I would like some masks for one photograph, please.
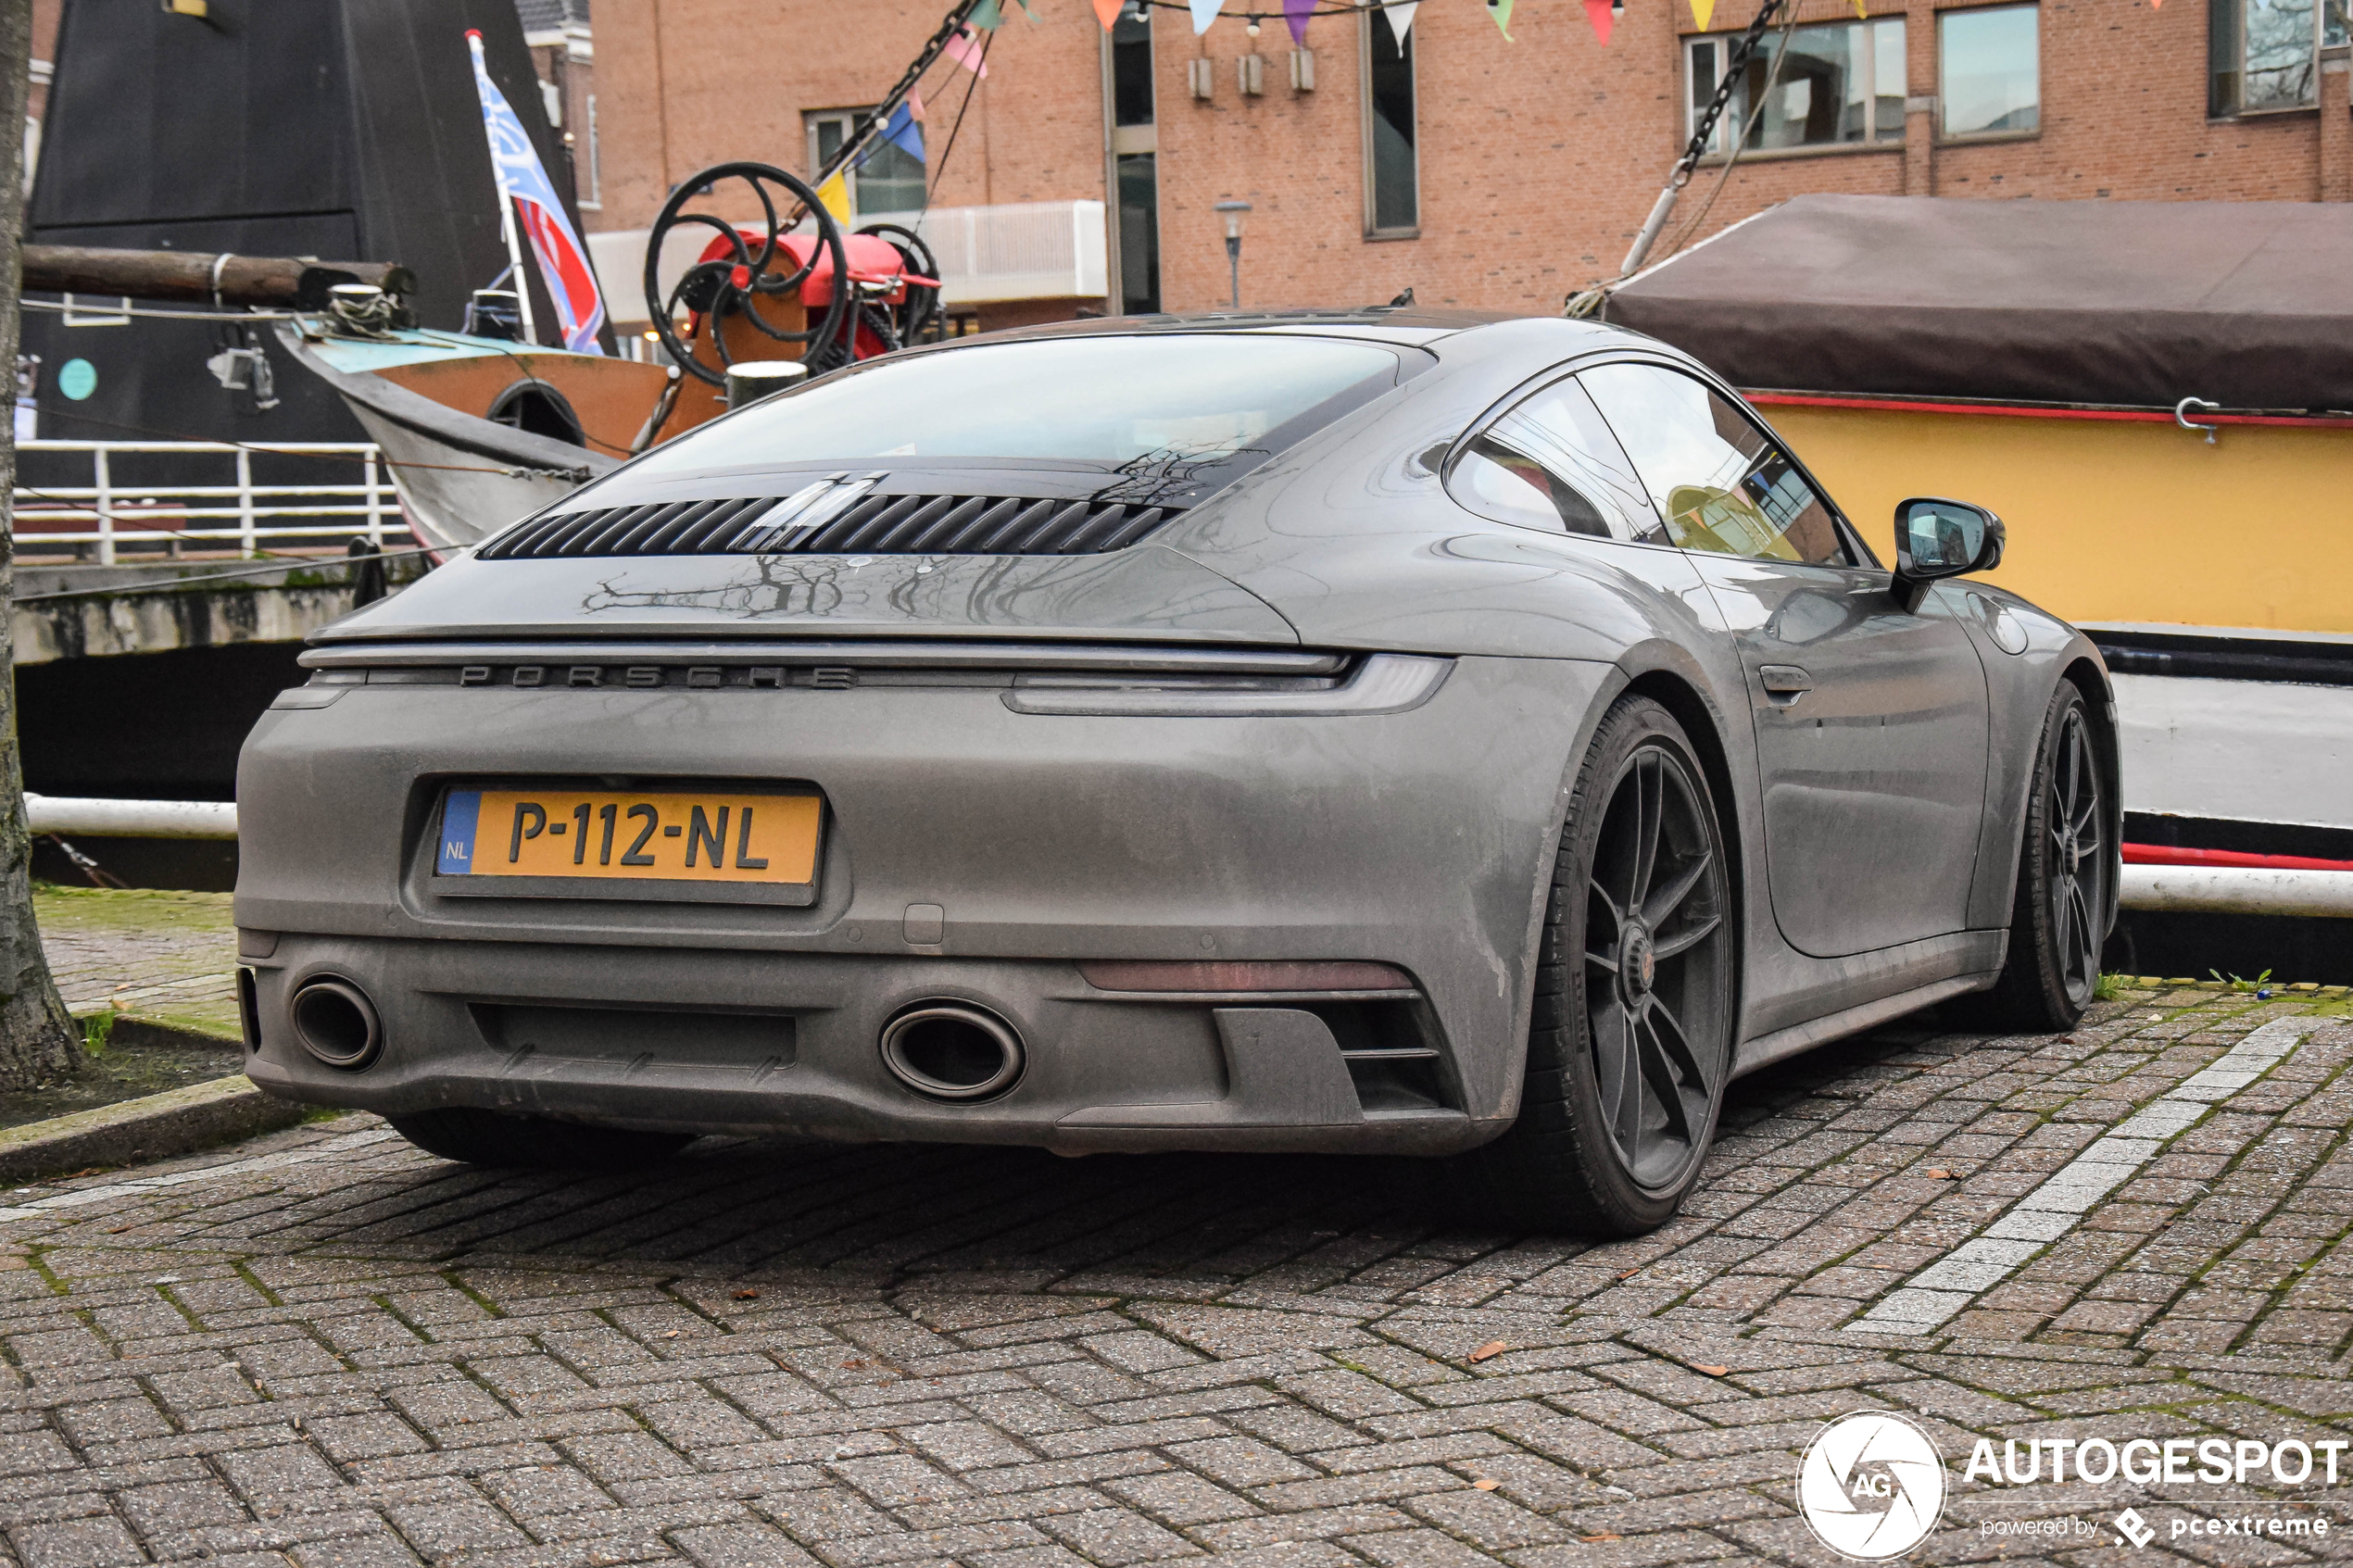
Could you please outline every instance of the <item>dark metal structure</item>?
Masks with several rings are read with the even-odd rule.
[[[481,31],[491,73],[531,132],[542,159],[561,185],[562,146],[536,109],[540,96],[511,0],[214,0],[201,19],[128,0],[67,0],[25,239],[33,245],[400,260],[419,280],[410,302],[423,324],[458,328],[469,292],[488,284],[507,265],[498,206],[465,34]],[[360,433],[334,393],[278,358],[274,408],[248,390],[224,389],[204,363],[225,346],[283,354],[259,328],[227,320],[170,321],[134,316],[110,326],[67,324],[107,318],[116,299],[78,297],[75,314],[27,309],[24,351],[39,358],[34,388],[42,436],[82,439],[356,440]]]

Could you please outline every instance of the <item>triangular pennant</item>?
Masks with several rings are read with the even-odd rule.
[[[1127,0],[1093,0],[1093,8],[1106,32],[1113,29],[1120,12],[1126,6]]]
[[[906,95],[905,102],[912,119],[918,123],[926,122],[926,109],[918,93],[911,88]]]
[[[1611,0],[1585,0],[1585,9],[1599,43],[1605,46],[1610,43],[1614,18]]]
[[[865,167],[870,157],[886,143],[897,145],[900,150],[919,163],[926,162],[925,145],[913,107],[903,101],[887,119],[877,141],[859,161],[861,169]]]
[[[968,24],[975,30],[993,31],[1001,25],[1003,19],[1000,0],[981,0],[969,18]]]
[[[943,46],[943,54],[984,79],[988,74],[984,36],[965,27],[951,36]]]
[[[1486,0],[1488,12],[1496,24],[1507,42],[1516,42],[1511,39],[1508,29],[1516,0]]]
[[[1318,0],[1284,0],[1284,12],[1295,46],[1304,48],[1308,22],[1315,8]]]
[[[1387,6],[1384,12],[1398,49],[1403,51],[1420,0],[1404,0],[1404,3],[1393,3]]]
[[[1223,0],[1189,0],[1193,30],[1198,36],[1205,32],[1219,15]]]
[[[1710,30],[1716,0],[1691,0],[1691,7],[1698,29],[1703,31]]]

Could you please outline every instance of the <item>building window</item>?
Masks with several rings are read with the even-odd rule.
[[[1112,110],[1111,148],[1114,189],[1118,270],[1116,307],[1123,314],[1154,314],[1162,308],[1157,208],[1157,170],[1152,40],[1149,13],[1123,7],[1107,39],[1107,69]]]
[[[2217,117],[2314,107],[2317,102],[2317,53],[2322,46],[2345,44],[2348,38],[2346,6],[2341,0],[2210,0],[2210,113]]]
[[[1719,156],[1729,151],[1739,126],[1747,125],[1759,96],[1772,84],[1749,132],[1744,151],[1763,151],[1815,146],[1895,144],[1903,141],[1906,84],[1904,19],[1890,17],[1869,20],[1801,26],[1787,33],[1786,56],[1776,75],[1773,57],[1785,46],[1778,31],[1750,57],[1716,128],[1709,151]],[[1687,135],[1696,132],[1700,117],[1713,98],[1736,42],[1730,34],[1687,39]]]
[[[1940,100],[1942,133],[1945,138],[2029,133],[2039,129],[2039,7],[2031,5],[1949,11],[1939,14]]]
[[[925,164],[894,143],[875,137],[849,176],[849,197],[855,220],[863,221],[879,215],[912,213],[925,207],[926,171]],[[848,109],[805,115],[812,175],[837,153],[866,109]]]
[[[586,142],[585,148],[588,190],[585,199],[580,200],[578,206],[593,209],[601,209],[600,153],[598,136],[597,94],[591,94],[585,96],[585,110]]]
[[[1111,44],[1115,127],[1145,126],[1154,124],[1153,62],[1150,22],[1130,10],[1122,9],[1112,31]]]
[[[1415,46],[1412,33],[1400,43],[1385,12],[1377,17],[1369,12],[1364,19],[1365,74],[1366,230],[1372,237],[1412,237],[1418,231],[1418,172],[1416,121]]]

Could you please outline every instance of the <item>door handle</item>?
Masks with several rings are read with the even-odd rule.
[[[1770,700],[1778,707],[1792,707],[1815,687],[1813,678],[1804,669],[1793,665],[1767,664],[1760,667],[1758,672],[1760,684]]]

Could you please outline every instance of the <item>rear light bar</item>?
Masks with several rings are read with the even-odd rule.
[[[1403,970],[1384,963],[1352,961],[1083,961],[1077,967],[1089,985],[1106,991],[1157,993],[1396,993],[1415,990],[1413,979]]]

